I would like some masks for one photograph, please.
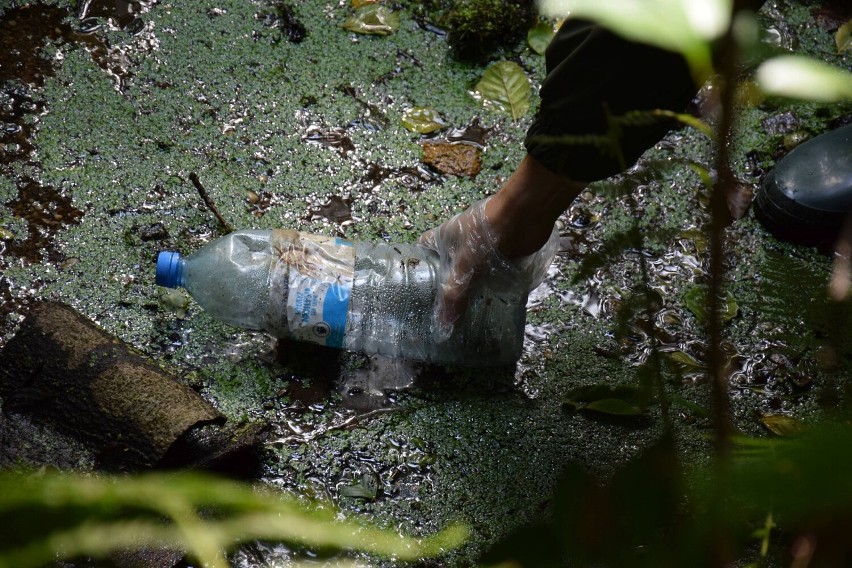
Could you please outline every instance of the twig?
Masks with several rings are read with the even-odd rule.
[[[230,224],[226,221],[217,208],[204,187],[202,185],[197,175],[193,171],[189,175],[190,180],[198,192],[205,204],[214,215],[218,221],[221,227],[226,233],[231,233],[233,229]]]
[[[292,442],[306,443],[323,436],[332,431],[345,429],[355,425],[360,422],[374,417],[381,414],[398,412],[402,409],[396,408],[379,408],[362,414],[355,414],[344,420],[338,423],[323,427],[318,427],[311,431],[302,433],[295,430],[291,427],[294,435],[282,437],[268,442],[265,445],[285,445]]]

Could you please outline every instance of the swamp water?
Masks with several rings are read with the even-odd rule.
[[[29,305],[38,298],[62,299],[107,330],[174,369],[233,421],[264,420],[272,429],[256,478],[295,494],[330,498],[346,516],[369,518],[408,534],[429,534],[456,520],[471,527],[471,542],[444,561],[465,565],[511,528],[544,515],[560,471],[571,462],[605,479],[657,438],[660,412],[652,406],[640,422],[612,420],[591,412],[567,413],[563,404],[574,388],[601,383],[632,384],[653,343],[670,363],[668,388],[684,400],[707,408],[710,388],[702,379],[706,344],[691,291],[707,277],[707,250],[700,229],[707,220],[706,195],[686,160],[709,166],[712,147],[699,133],[683,129],[664,139],[630,177],[601,184],[577,202],[560,222],[564,246],[544,285],[531,296],[525,352],[517,367],[500,373],[434,368],[298,346],[222,326],[180,297],[161,298],[151,275],[156,252],[164,247],[192,251],[217,236],[217,223],[188,180],[196,172],[219,209],[234,227],[285,227],[355,239],[407,242],[468,204],[496,190],[522,156],[520,143],[530,116],[517,120],[483,108],[468,93],[484,68],[454,62],[442,36],[403,15],[400,29],[388,37],[357,36],[339,27],[351,10],[347,2],[301,1],[286,19],[274,2],[219,2],[214,8],[186,3],[132,3],[117,14],[94,2],[85,14],[73,14],[61,1],[29,4],[0,0],[0,142],[0,347],[12,335]],[[849,370],[825,338],[836,337],[824,291],[831,265],[818,252],[775,242],[748,213],[727,229],[731,308],[726,334],[735,425],[746,434],[767,434],[762,417],[780,414],[805,420],[818,411],[818,394],[832,390],[831,376]],[[816,134],[849,119],[849,106],[767,104],[744,111],[735,157],[736,175],[753,188],[783,151],[783,139],[797,133]],[[474,177],[443,174],[422,164],[421,137],[400,127],[402,112],[412,106],[433,106],[454,129],[482,132],[480,172]],[[82,446],[24,415],[0,415],[0,464],[50,463],[65,468],[92,469],[98,460]],[[773,2],[763,16],[781,44],[840,64],[829,31],[837,18],[796,2]],[[677,444],[695,464],[707,461],[709,419],[689,405],[674,408]],[[233,564],[252,568],[306,554],[283,546],[247,545],[233,555]],[[602,253],[611,238],[637,223],[646,236],[643,250],[618,250],[595,267],[580,262]],[[543,75],[543,58],[521,44],[514,52],[536,87]],[[619,324],[640,290],[652,290],[651,308]],[[633,201],[619,197],[629,182]]]

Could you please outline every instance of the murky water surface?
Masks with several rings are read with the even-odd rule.
[[[573,459],[604,475],[636,453],[655,433],[561,414],[562,394],[571,387],[598,382],[629,382],[656,348],[667,363],[668,387],[681,397],[707,397],[704,325],[685,299],[689,290],[707,282],[706,193],[687,160],[709,167],[710,144],[694,131],[670,134],[631,175],[590,188],[560,220],[561,250],[542,285],[531,294],[523,357],[516,368],[496,371],[445,369],[294,344],[227,328],[209,319],[182,296],[163,296],[152,283],[154,257],[163,248],[194,250],[217,236],[218,226],[188,181],[194,172],[233,225],[262,228],[284,226],[352,238],[410,241],[460,208],[496,190],[518,161],[527,118],[517,123],[479,109],[466,92],[481,70],[448,63],[442,36],[414,23],[389,39],[354,36],[338,29],[349,7],[337,2],[314,2],[292,9],[276,2],[222,3],[196,14],[190,7],[151,2],[83,2],[76,13],[51,4],[0,5],[0,348],[12,334],[31,303],[43,297],[65,300],[105,328],[188,377],[233,420],[254,419],[272,424],[260,479],[295,494],[328,499],[348,514],[377,516],[407,532],[425,534],[461,517],[475,526],[473,554],[523,519],[537,515],[562,464]],[[727,266],[733,305],[724,348],[737,426],[749,433],[763,433],[758,416],[774,412],[806,417],[816,407],[814,394],[840,364],[824,294],[829,260],[815,252],[774,242],[748,214],[729,228]],[[778,157],[796,143],[791,134],[827,128],[849,118],[849,110],[766,107],[751,112],[735,164],[744,188],[755,189]],[[832,11],[816,10],[814,28],[793,27],[787,20],[810,9],[791,2],[775,2],[765,11],[771,41],[783,49],[823,49],[821,32],[839,19]],[[431,142],[475,147],[482,168],[459,177],[424,162],[421,144]],[[398,127],[402,110],[420,104],[436,104],[451,126],[438,135],[419,137]],[[256,543],[242,548],[233,557],[236,566],[267,565],[311,553]],[[0,420],[0,438],[51,438],[25,417]],[[61,465],[88,468],[93,460],[57,434],[56,443],[70,449]],[[703,436],[702,417],[686,411],[678,414],[685,439]],[[610,245],[637,222],[644,237],[642,248]],[[542,60],[525,51],[519,56],[532,75],[543,72]],[[637,311],[636,298],[651,298]]]

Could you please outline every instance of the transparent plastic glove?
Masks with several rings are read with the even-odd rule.
[[[852,290],[852,213],[848,213],[838,238],[834,245],[834,250],[833,267],[828,289],[829,295],[834,301],[840,302],[848,299]]]
[[[527,294],[542,282],[558,248],[558,234],[554,228],[544,246],[533,254],[509,261],[498,249],[499,236],[486,217],[485,206],[488,198],[475,203],[466,210],[433,229],[429,230],[420,237],[419,243],[438,252],[440,258],[439,279],[441,285],[435,307],[435,319],[439,333],[450,335],[454,324],[466,310],[471,292],[479,287],[486,287],[497,292],[519,292]]]

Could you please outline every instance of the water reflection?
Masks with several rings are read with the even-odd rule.
[[[288,401],[286,405],[274,405],[279,430],[272,440],[272,445],[287,445],[307,443],[336,430],[351,428],[376,416],[398,410],[394,405],[396,394],[412,387],[422,365],[404,360],[344,352],[331,348],[287,340],[279,340],[276,347],[275,364],[282,365],[293,372],[278,393]]]

